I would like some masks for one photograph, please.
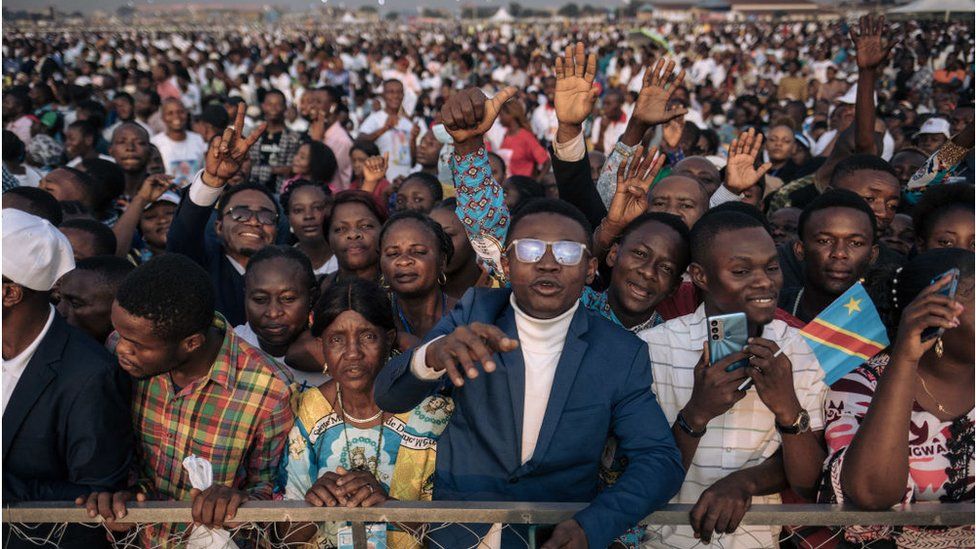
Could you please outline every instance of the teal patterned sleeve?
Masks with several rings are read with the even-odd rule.
[[[504,193],[501,186],[492,175],[485,148],[481,147],[473,153],[462,155],[453,154],[450,161],[457,201],[456,214],[464,227],[470,241],[484,268],[496,279],[505,280],[500,262],[509,225],[510,215],[504,201]]]

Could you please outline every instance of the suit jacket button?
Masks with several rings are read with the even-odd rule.
[[[510,484],[514,484],[518,483],[519,479],[518,477],[514,477],[514,476],[509,478],[509,482]]]

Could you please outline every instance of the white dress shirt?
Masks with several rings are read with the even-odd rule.
[[[53,323],[55,312],[54,306],[50,306],[49,314],[46,323],[35,339],[18,355],[10,359],[2,359],[2,407],[4,414],[7,405],[18,383],[30,361]]]
[[[775,428],[775,417],[762,402],[754,388],[750,388],[745,397],[737,402],[727,413],[712,419],[700,441],[680,491],[671,502],[695,504],[705,490],[719,480],[736,471],[758,465],[774,454],[781,445],[781,436]],[[636,334],[648,343],[653,377],[652,389],[668,421],[673,424],[677,415],[690,399],[694,385],[694,368],[702,354],[702,345],[707,335],[707,320],[703,304],[696,311]],[[796,329],[779,320],[773,320],[763,328],[762,337],[776,343],[792,364],[794,386],[799,402],[810,415],[810,428],[814,431],[824,430],[823,405],[827,388],[823,382],[823,371],[811,349]],[[719,545],[726,549],[776,547],[780,526],[741,526],[732,534],[722,534],[717,537]],[[650,526],[645,547],[687,548],[701,546],[690,526]],[[782,502],[778,494],[753,497],[752,504],[776,504]]]

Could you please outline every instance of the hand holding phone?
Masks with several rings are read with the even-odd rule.
[[[739,312],[735,313],[707,317],[709,360],[709,364],[714,364],[735,353],[740,352],[746,345],[748,338],[748,322],[745,313]],[[748,365],[748,359],[736,361],[726,367],[726,371],[730,372]]]
[[[959,315],[963,313],[964,307],[955,300],[958,274],[948,271],[936,279],[935,283],[922,290],[910,303],[904,304],[900,300],[897,304],[901,310],[897,336],[893,346],[892,357],[896,356],[907,362],[916,362],[937,344],[937,340],[945,331],[959,326]]]
[[[950,281],[935,293],[945,296],[954,301],[958,287],[960,271],[958,268],[953,268],[931,280],[930,286],[935,285],[946,276],[950,276]],[[922,331],[921,337],[921,341],[925,342],[943,335],[945,329],[941,327],[936,327],[932,326]]]

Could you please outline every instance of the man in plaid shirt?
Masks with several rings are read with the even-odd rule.
[[[130,490],[113,493],[94,493],[76,502],[87,506],[90,516],[102,515],[111,531],[128,531],[133,525],[115,521],[124,518],[129,499],[193,500],[192,521],[218,529],[233,518],[239,505],[249,499],[271,499],[274,477],[294,419],[291,401],[293,384],[287,371],[264,353],[240,339],[215,310],[215,291],[206,272],[189,258],[175,253],[158,256],[130,273],[119,289],[112,307],[112,321],[117,333],[111,338],[121,367],[136,379],[133,391],[133,423],[137,436],[137,469]],[[236,133],[227,132],[211,144],[204,177],[213,184],[225,182],[238,172],[249,148],[263,132],[261,127],[246,139],[240,137],[244,109],[239,110]],[[206,459],[213,465],[213,486],[202,491],[193,489],[181,462],[191,454]],[[165,524],[146,528],[141,540],[148,548],[178,544],[173,535],[183,528]]]

